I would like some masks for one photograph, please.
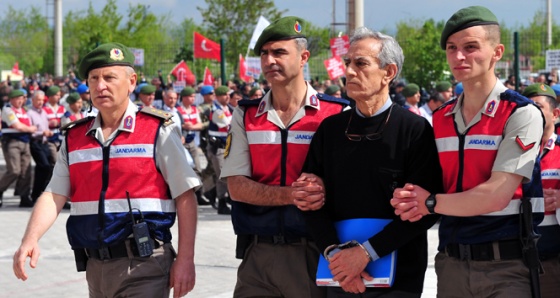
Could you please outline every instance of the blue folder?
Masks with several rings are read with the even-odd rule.
[[[392,221],[391,219],[359,218],[340,221],[335,223],[335,227],[337,231],[338,237],[342,243],[353,240],[363,243],[383,229],[388,223]],[[374,278],[371,282],[364,279],[365,287],[391,287],[393,283],[396,263],[397,252],[393,251],[392,253],[368,264],[365,270]],[[332,280],[332,275],[328,266],[328,262],[321,254],[318,266],[316,278],[316,284],[319,286],[339,286],[338,282]]]

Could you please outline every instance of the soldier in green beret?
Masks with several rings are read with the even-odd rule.
[[[2,203],[3,194],[14,181],[15,183],[15,193],[20,195],[20,207],[33,207],[33,201],[31,197],[31,171],[28,171],[31,162],[30,143],[31,134],[35,132],[37,129],[30,120],[24,107],[25,97],[25,93],[20,89],[15,89],[8,93],[9,104],[3,107],[1,112],[2,144],[2,150],[6,165],[6,171],[0,179],[0,207]]]
[[[259,87],[253,87],[249,92],[249,98],[250,100],[254,100],[262,98],[263,94],[263,92],[261,88]]]
[[[83,101],[79,93],[73,92],[67,96],[66,101],[68,104],[68,111],[66,111],[61,120],[62,126],[66,125],[71,122],[77,121],[86,117],[86,113],[82,112]]]
[[[307,35],[310,31],[310,25],[299,17],[283,17],[273,22],[263,30],[254,48],[254,53],[260,57],[264,78],[271,84],[271,89],[259,100],[240,101],[239,106],[235,109],[224,152],[225,161],[221,173],[221,178],[227,178],[227,184],[232,200],[232,221],[238,238],[236,256],[244,259],[238,270],[238,281],[234,293],[234,297],[325,297],[325,289],[316,286],[315,274],[318,262],[319,251],[314,242],[308,236],[303,216],[294,204],[301,203],[301,208],[322,206],[323,195],[320,187],[312,186],[316,194],[296,199],[292,194],[294,190],[291,185],[297,178],[302,168],[311,138],[322,119],[340,112],[348,102],[344,100],[337,101],[318,92],[304,80],[303,68],[310,56],[307,46]],[[273,259],[279,264],[290,264],[290,266],[266,266],[269,259]]]
[[[334,84],[326,88],[325,93],[325,94],[339,98],[341,98],[341,90],[339,86]]]
[[[441,36],[440,45],[445,52],[452,76],[463,84],[463,93],[433,113],[433,125],[444,182],[444,192],[431,193],[416,185],[408,184],[403,188],[396,189],[391,202],[401,219],[415,221],[431,213],[441,214],[441,222],[439,226],[439,244],[435,264],[438,281],[438,297],[531,297],[532,291],[528,266],[536,269],[539,259],[523,253],[530,250],[533,239],[526,237],[543,218],[542,186],[536,162],[543,133],[543,118],[541,112],[531,101],[514,91],[507,89],[495,75],[496,63],[502,58],[505,49],[500,40],[500,28],[496,16],[487,8],[480,6],[472,6],[461,9],[453,14],[446,23]],[[533,222],[520,220],[520,204],[531,206],[533,201]],[[538,288],[538,279],[531,283]],[[480,278],[480,272],[485,272],[484,278]]]
[[[420,102],[420,89],[418,85],[413,83],[409,83],[403,88],[402,93],[406,100],[404,107],[405,108],[417,115],[421,115],[420,111],[418,107],[418,103]]]
[[[141,103],[140,107],[158,108],[160,108],[153,105],[155,98],[156,87],[155,86],[150,84],[146,84],[140,88],[138,96]]]
[[[557,209],[560,204],[560,180],[555,179],[555,173],[560,172],[560,140],[555,132],[555,125],[560,115],[560,110],[556,101],[556,95],[552,87],[542,83],[535,83],[525,88],[522,94],[535,102],[542,112],[545,120],[545,126],[543,136],[541,140],[541,145],[543,149],[540,155],[541,159],[541,166],[542,180],[545,204],[545,219],[538,227],[539,234],[541,235],[537,243],[539,250],[539,255],[544,274],[539,275],[539,281],[542,298],[549,298],[558,296],[560,289],[560,261],[558,257],[560,254],[560,240],[558,236],[560,232],[560,228],[558,221],[554,220],[557,216]]]
[[[129,48],[119,43],[107,43],[99,46],[84,56],[78,67],[80,77],[87,80],[93,105],[99,110],[97,116],[75,121],[68,127],[60,148],[58,161],[48,186],[38,200],[19,248],[14,255],[13,269],[17,278],[25,280],[29,277],[25,271],[27,257],[34,265],[39,255],[38,241],[51,225],[67,200],[71,201],[71,213],[66,226],[69,242],[73,250],[78,271],[85,271],[91,297],[168,297],[173,287],[174,297],[182,297],[192,290],[195,283],[194,246],[197,216],[197,205],[194,190],[200,186],[200,181],[189,164],[179,135],[172,127],[171,115],[161,110],[146,107],[140,110],[129,98],[137,83],[137,75],[134,70],[134,56]],[[179,223],[178,248],[173,249],[171,229],[177,218]]]
[[[446,101],[450,100],[453,95],[453,87],[451,83],[447,81],[441,81],[436,84],[435,87],[436,92],[440,93]]]

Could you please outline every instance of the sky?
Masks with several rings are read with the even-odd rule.
[[[396,24],[400,21],[418,20],[423,21],[429,19],[446,21],[454,12],[464,7],[472,5],[481,5],[485,6],[495,13],[501,23],[505,22],[508,28],[529,24],[537,11],[546,11],[547,0],[488,0],[484,1],[470,0],[364,0],[364,26],[391,34],[395,33]],[[346,23],[346,0],[273,0],[278,11],[287,10],[286,15],[292,15],[300,17],[319,27],[330,27],[333,22],[333,9],[336,23]],[[139,4],[147,6],[148,11],[158,16],[169,15],[177,25],[185,18],[192,18],[196,24],[203,25],[203,21],[197,7],[206,7],[206,0],[116,0],[121,15],[125,15],[130,4],[135,5]],[[52,16],[53,12],[52,6],[47,8],[47,3],[53,3],[55,0],[7,0],[2,2],[11,6],[17,10],[25,9],[31,5],[39,8]],[[81,0],[62,0],[63,16],[69,11],[78,11],[87,9],[89,1]],[[560,24],[560,0],[552,0],[552,16],[556,24]],[[94,10],[99,11],[107,2],[103,0],[92,0]],[[5,16],[7,9],[6,5],[0,5],[0,18]],[[338,26],[337,31],[344,30],[343,26]]]

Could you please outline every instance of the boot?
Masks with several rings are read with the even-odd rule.
[[[199,206],[210,205],[210,201],[207,199],[202,195],[202,192],[199,188],[199,190],[195,192],[197,198],[197,202]]]
[[[217,196],[216,192],[216,188],[215,187],[210,190],[205,192],[204,191],[204,196],[210,203],[214,209],[218,209],[218,207],[216,201],[216,196]]]
[[[20,196],[20,202],[19,207],[24,208],[30,208],[34,206],[34,203],[30,196]]]
[[[223,215],[229,215],[231,214],[231,210],[229,206],[227,204],[225,198],[223,198],[218,200],[218,204],[217,213]]]

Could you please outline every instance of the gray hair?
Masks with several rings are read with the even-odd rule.
[[[306,50],[307,48],[308,43],[306,38],[301,37],[299,38],[295,38],[296,46],[299,52]]]
[[[32,99],[34,99],[38,97],[39,95],[43,95],[44,97],[45,93],[45,92],[41,90],[35,90],[35,91],[32,96]]]
[[[394,38],[390,36],[374,30],[364,27],[358,27],[353,33],[350,39],[350,45],[358,41],[368,38],[372,38],[381,42],[381,48],[377,58],[379,59],[379,63],[382,68],[390,64],[395,64],[397,67],[397,73],[394,79],[398,78],[402,69],[403,64],[404,60],[404,55],[402,49],[398,43]]]

